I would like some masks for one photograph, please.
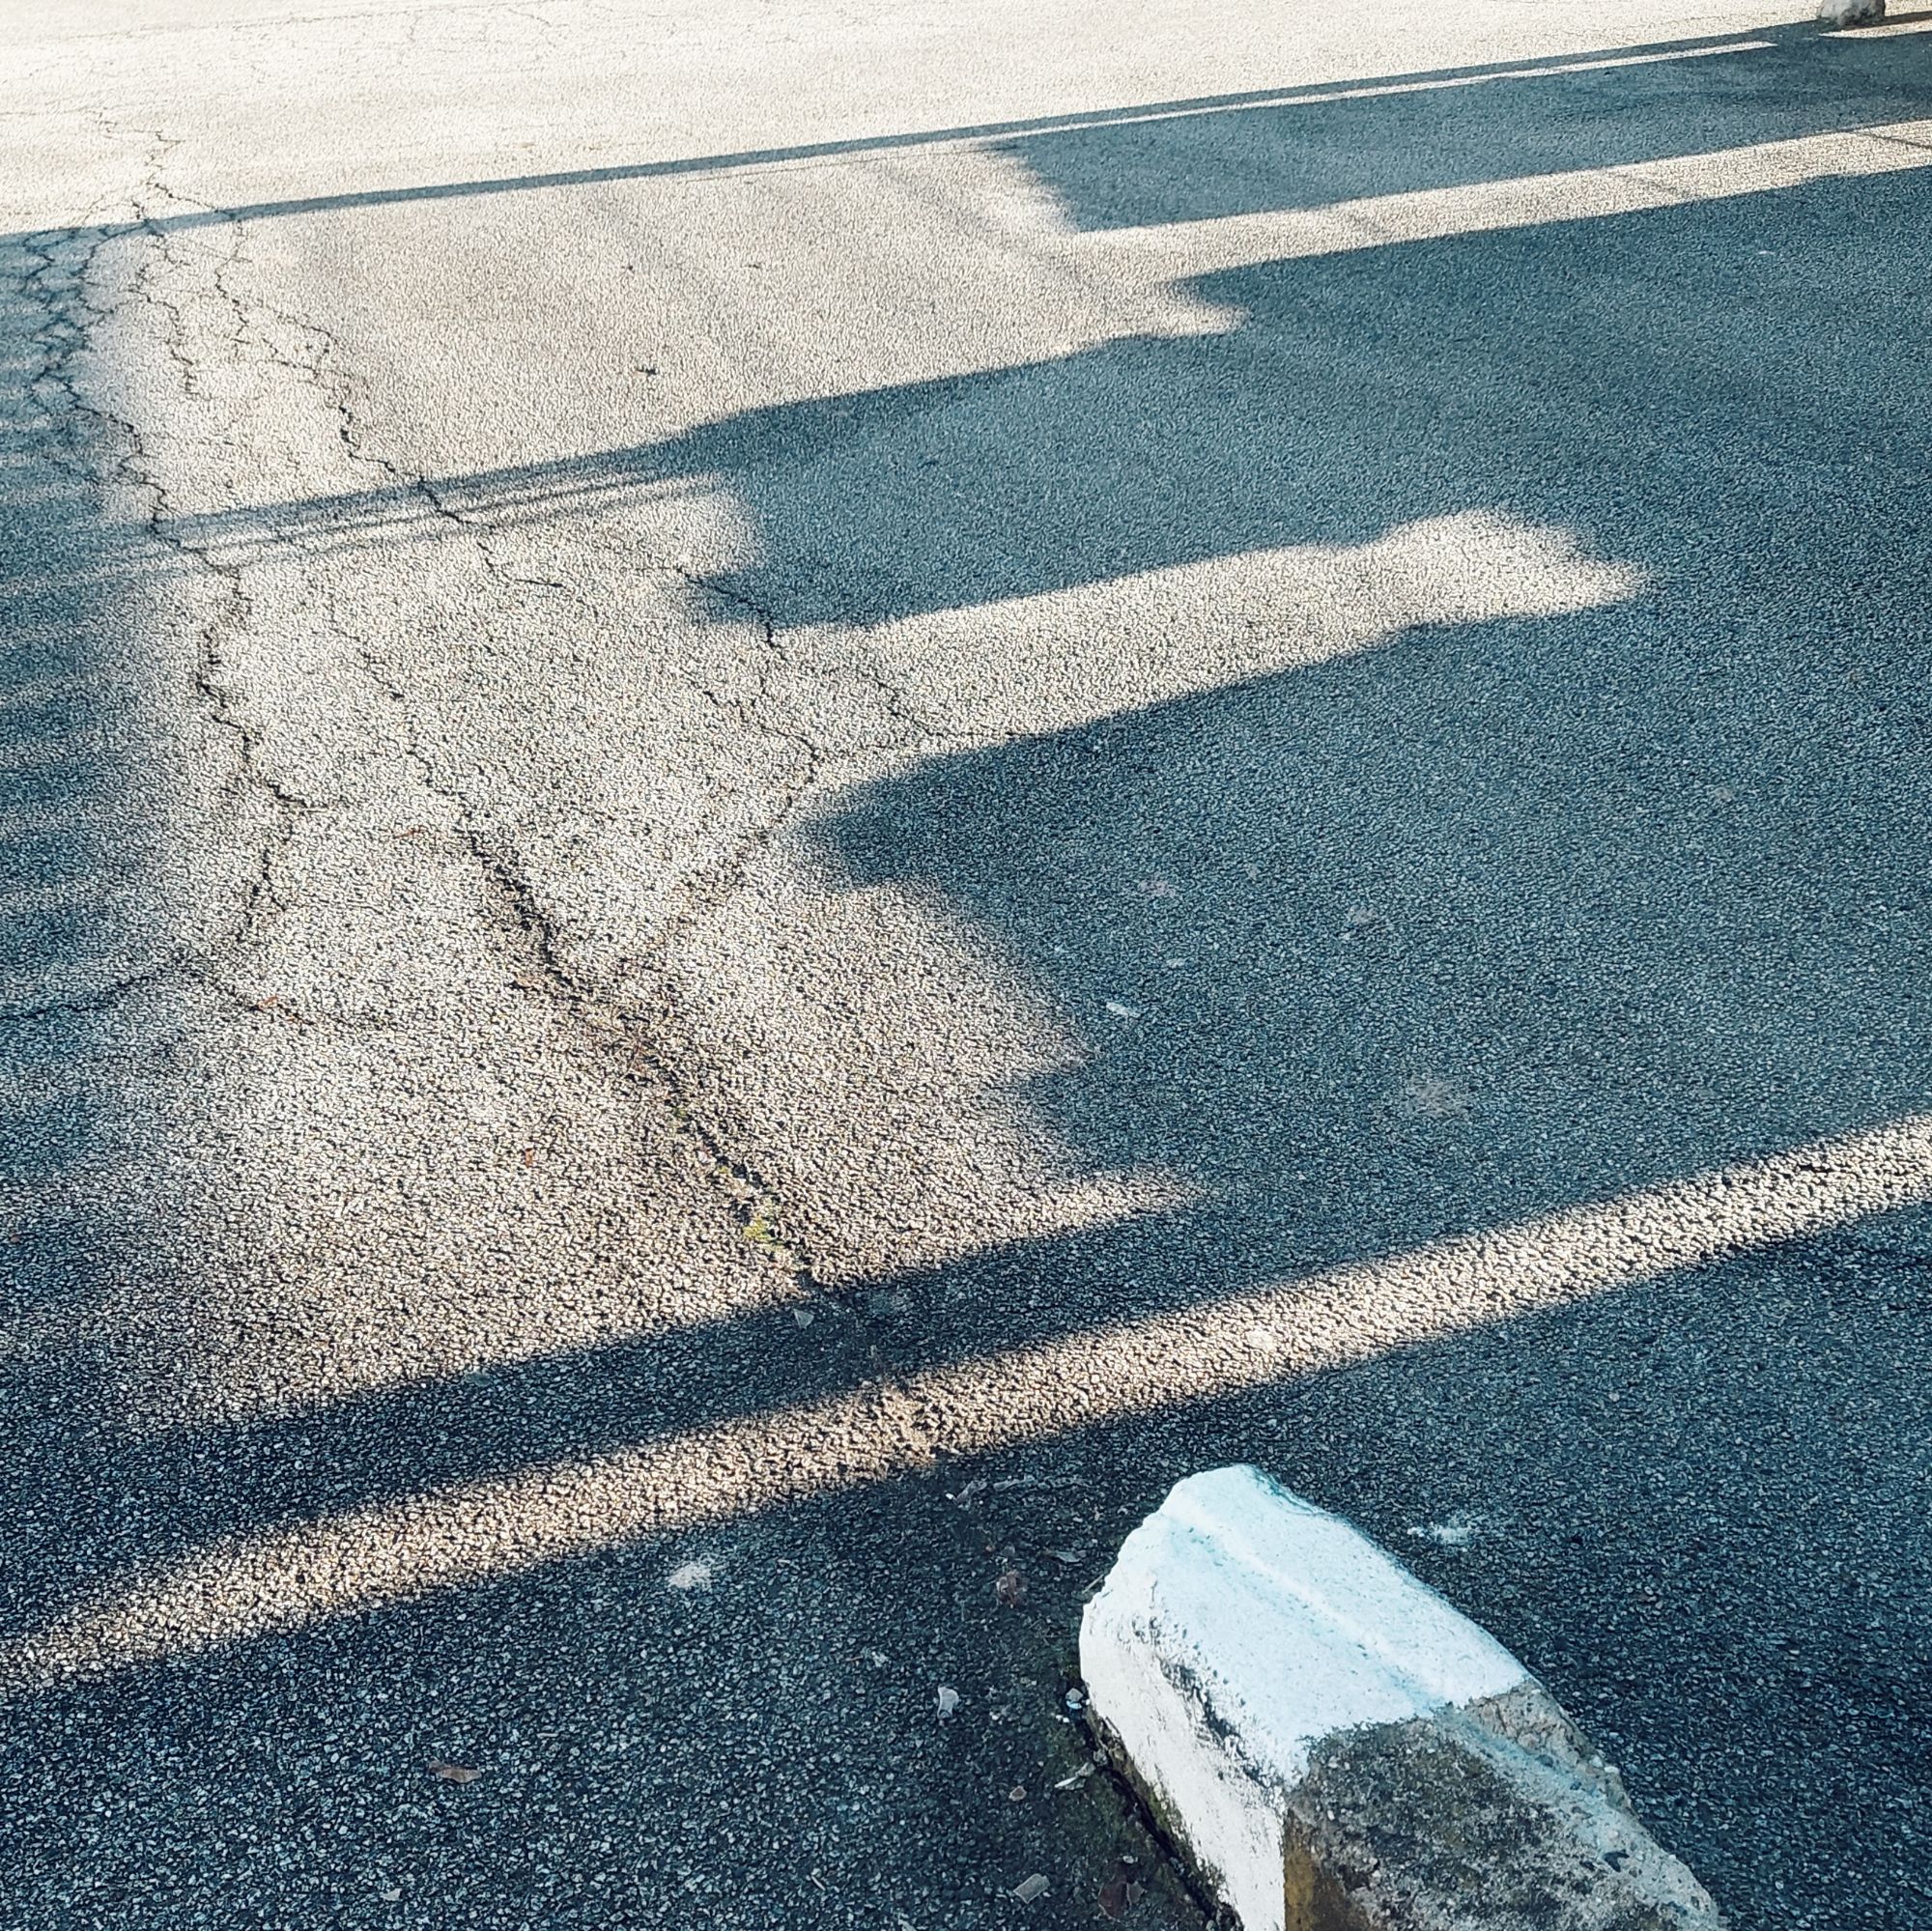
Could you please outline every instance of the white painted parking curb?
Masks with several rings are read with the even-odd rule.
[[[1081,1661],[1093,1711],[1117,1741],[1128,1771],[1160,1820],[1248,1931],[1719,1931],[1717,1907],[1684,1865],[1655,1843],[1634,1814],[1613,1771],[1595,1758],[1547,1691],[1510,1653],[1344,1520],[1298,1498],[1249,1466],[1188,1477],[1132,1535],[1082,1620]]]

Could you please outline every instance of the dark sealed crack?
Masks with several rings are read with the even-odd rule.
[[[621,1048],[616,1061],[621,1076],[643,1084],[697,1150],[702,1170],[746,1239],[809,1295],[821,1296],[828,1292],[804,1247],[787,1229],[778,1193],[753,1166],[736,1155],[705,1119],[696,1091],[680,1076],[644,1012],[603,996],[572,963],[557,924],[525,872],[481,826],[461,788],[444,778],[412,710],[407,690],[370,639],[354,629],[331,597],[324,605],[327,623],[353,650],[360,667],[396,710],[408,757],[427,791],[448,809],[454,835],[474,867],[501,926],[512,936],[524,957],[515,982],[551,999],[596,1043]]]
[[[348,621],[336,600],[328,598],[327,622],[351,647],[360,667],[395,708],[408,756],[427,790],[449,809],[454,830],[506,926],[519,940],[535,983],[594,1036],[627,1042],[626,1073],[644,1082],[699,1153],[704,1173],[746,1240],[810,1296],[833,1293],[783,1207],[781,1192],[706,1119],[700,1093],[680,1070],[646,1012],[604,996],[571,962],[561,932],[527,875],[480,824],[462,787],[445,778],[421,728],[404,681],[369,637]],[[498,554],[488,521],[456,505],[431,479],[368,447],[355,423],[354,378],[340,366],[339,347],[326,328],[281,317],[320,340],[311,378],[330,394],[340,444],[351,461],[376,470],[387,488],[415,497],[438,522],[469,540],[487,575],[497,583],[565,595],[594,614],[575,587],[558,580],[519,575]],[[711,875],[712,889],[727,896],[755,858],[813,793],[829,756],[811,737],[700,684],[706,699],[749,731],[780,739],[791,749],[796,769],[775,807]],[[755,619],[764,653],[782,659],[773,616],[742,597],[726,600]],[[758,696],[770,696],[769,671],[759,671]],[[673,572],[696,589],[707,589],[691,572]]]
[[[110,1010],[125,999],[184,974],[184,962],[176,960],[123,976],[86,991],[0,1011],[0,1025],[26,1026],[44,1021],[99,1014]]]
[[[771,610],[742,590],[719,584],[688,567],[670,565],[670,573],[695,595],[735,612],[755,626],[759,658],[753,699],[733,698],[700,679],[694,685],[712,706],[749,734],[761,735],[784,748],[793,769],[789,778],[776,788],[773,805],[721,860],[682,885],[679,909],[667,925],[667,943],[674,944],[699,916],[729,900],[746,883],[757,862],[826,788],[830,771],[866,752],[921,744],[963,745],[983,740],[947,728],[922,711],[874,665],[847,660],[837,670],[870,689],[896,728],[869,744],[835,750],[785,719],[772,688],[774,674],[781,669],[805,676],[825,674],[798,665],[786,649],[783,629]]]

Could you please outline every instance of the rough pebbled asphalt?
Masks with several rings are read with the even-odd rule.
[[[206,6],[0,7],[0,427],[6,1501],[0,1923],[24,1927],[1091,1924],[1111,1879],[1146,1885],[1130,1923],[1200,1920],[1066,1708],[1079,1603],[1128,1524],[1190,1469],[1250,1459],[1379,1536],[1541,1672],[1742,1929],[1926,1922],[1932,1040],[1926,1021],[1932,33],[1817,34],[1789,8],[1066,6]]]

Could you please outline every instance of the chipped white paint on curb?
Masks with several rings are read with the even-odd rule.
[[[1082,1622],[1081,1654],[1094,1712],[1115,1734],[1129,1773],[1248,1931],[1723,1931],[1722,1916],[1692,1873],[1643,1829],[1613,1769],[1595,1754],[1544,1687],[1501,1646],[1345,1521],[1287,1492],[1253,1468],[1234,1466],[1186,1479],[1132,1536]]]
[[[1114,1731],[1248,1931],[1282,1931],[1285,1796],[1307,1772],[1312,1746],[1340,1730],[1410,1719],[1447,1706],[1503,1694],[1530,1679],[1511,1654],[1344,1520],[1291,1494],[1251,1466],[1213,1470],[1179,1482],[1159,1510],[1134,1530],[1083,1619],[1079,1655],[1093,1708]],[[1232,1738],[1205,1731],[1196,1713],[1203,1702],[1229,1720]]]

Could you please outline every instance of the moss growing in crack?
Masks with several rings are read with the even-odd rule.
[[[781,1256],[788,1251],[780,1229],[776,1205],[768,1201],[760,1201],[743,1230],[743,1238],[771,1254]]]

